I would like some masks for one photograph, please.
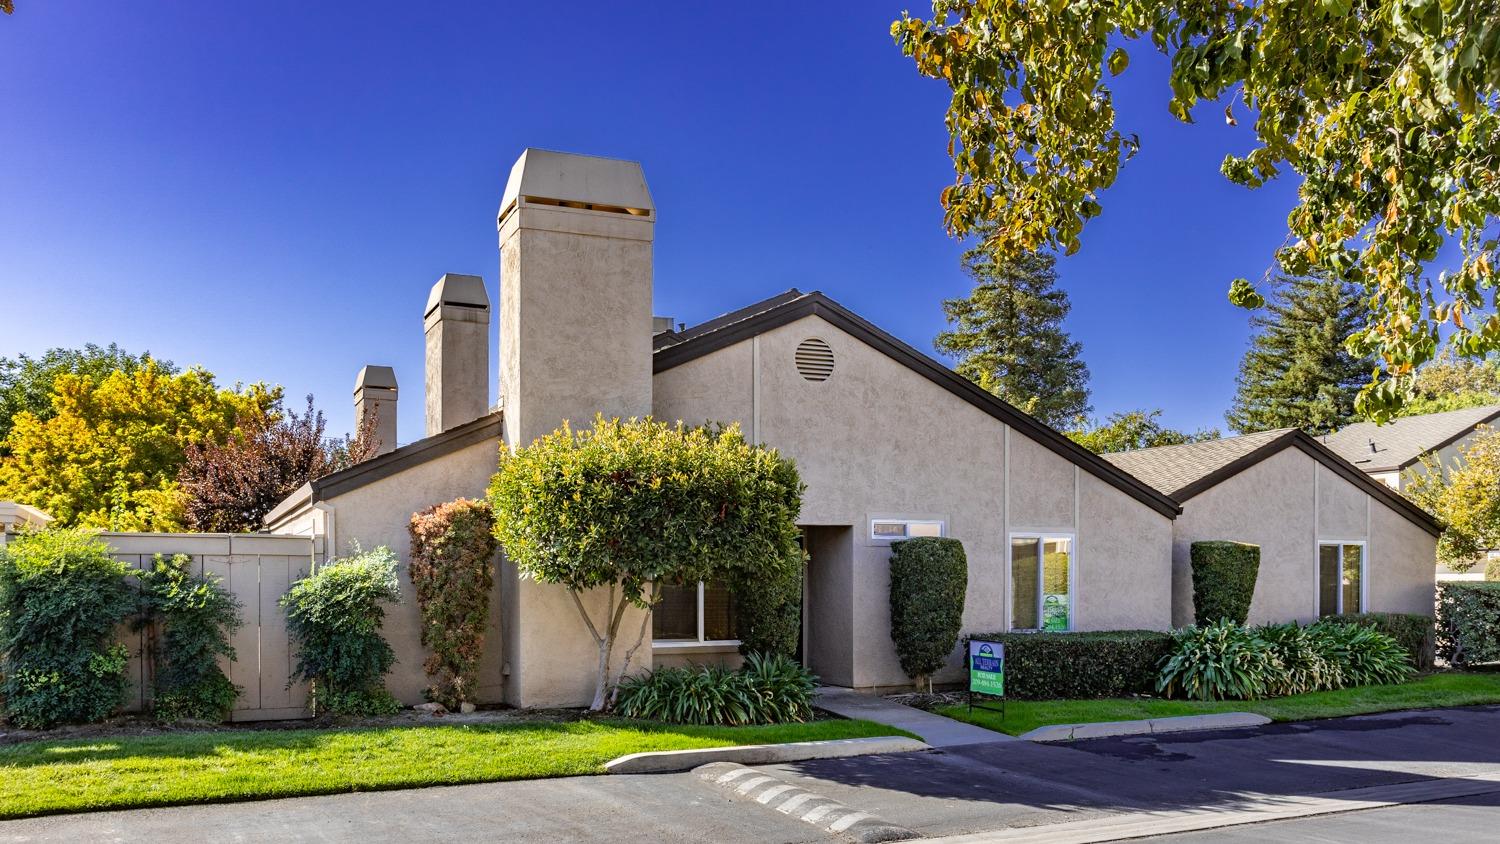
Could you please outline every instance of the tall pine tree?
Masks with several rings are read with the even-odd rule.
[[[1318,435],[1342,427],[1355,419],[1354,401],[1361,387],[1368,382],[1374,363],[1369,359],[1352,356],[1345,348],[1344,340],[1364,327],[1367,309],[1361,305],[1358,288],[1328,277],[1281,277],[1273,281],[1271,298],[1265,310],[1250,318],[1255,333],[1239,367],[1236,397],[1226,418],[1231,428],[1242,434],[1284,427],[1296,427]]]
[[[1055,257],[1047,253],[1034,253],[998,262],[983,243],[963,253],[963,270],[974,279],[975,287],[969,297],[944,301],[944,309],[953,329],[937,335],[936,349],[957,359],[956,371],[988,391],[1055,428],[1066,428],[1090,412],[1087,368],[1080,359],[1081,345],[1068,336],[1061,324],[1071,307],[1066,293],[1056,287]]]

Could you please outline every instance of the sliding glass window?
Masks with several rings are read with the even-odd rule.
[[[1010,548],[1011,630],[1029,630],[1065,631],[1073,628],[1072,536],[1039,535],[1012,535]]]
[[[1322,617],[1348,612],[1364,612],[1364,566],[1366,550],[1363,542],[1349,542],[1335,543],[1320,543],[1318,551],[1318,616]]]

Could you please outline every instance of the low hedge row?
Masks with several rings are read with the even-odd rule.
[[[1433,618],[1425,615],[1406,613],[1367,612],[1363,613],[1346,613],[1330,616],[1322,620],[1366,626],[1390,636],[1400,644],[1410,657],[1413,665],[1418,671],[1427,671],[1433,668],[1435,643]]]
[[[1170,633],[1141,630],[1069,633],[1012,633],[977,635],[972,638],[1003,643],[1005,648],[1005,679],[1007,696],[1022,699],[1061,699],[1123,696],[1155,693],[1161,664],[1173,648],[1174,640]]]

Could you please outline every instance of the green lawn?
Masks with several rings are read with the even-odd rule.
[[[1413,682],[1395,686],[1369,686],[1256,701],[1224,701],[1208,702],[1150,699],[1108,699],[1037,701],[1008,700],[1004,719],[999,712],[976,709],[970,712],[962,705],[938,708],[940,714],[1015,736],[1044,725],[1141,719],[1235,711],[1260,713],[1276,721],[1294,721],[1345,716],[1405,709],[1500,704],[1500,674],[1446,672],[1424,676]]]
[[[475,726],[441,726],[180,733],[155,736],[32,742],[0,747],[0,818],[80,811],[222,801],[601,773],[605,761],[635,752],[907,734],[885,726],[858,720],[828,720],[796,725],[728,728],[673,726],[614,720]]]

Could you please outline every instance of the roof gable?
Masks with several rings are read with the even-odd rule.
[[[1297,429],[1278,429],[1237,437],[1103,455],[1113,464],[1137,476],[1181,504],[1289,447],[1294,447],[1388,507],[1434,535],[1441,533],[1441,525],[1428,513],[1384,484],[1372,478],[1313,437]]]
[[[1380,425],[1370,422],[1355,423],[1320,439],[1327,447],[1365,472],[1399,471],[1415,464],[1423,455],[1450,445],[1482,424],[1492,424],[1500,419],[1500,404],[1399,418]]]
[[[973,383],[932,358],[920,352],[819,292],[803,293],[793,290],[679,333],[680,341],[659,347],[653,354],[653,373],[659,373],[779,327],[815,315],[940,386],[954,396],[974,406],[1163,515],[1174,518],[1181,510],[1170,498]]]

